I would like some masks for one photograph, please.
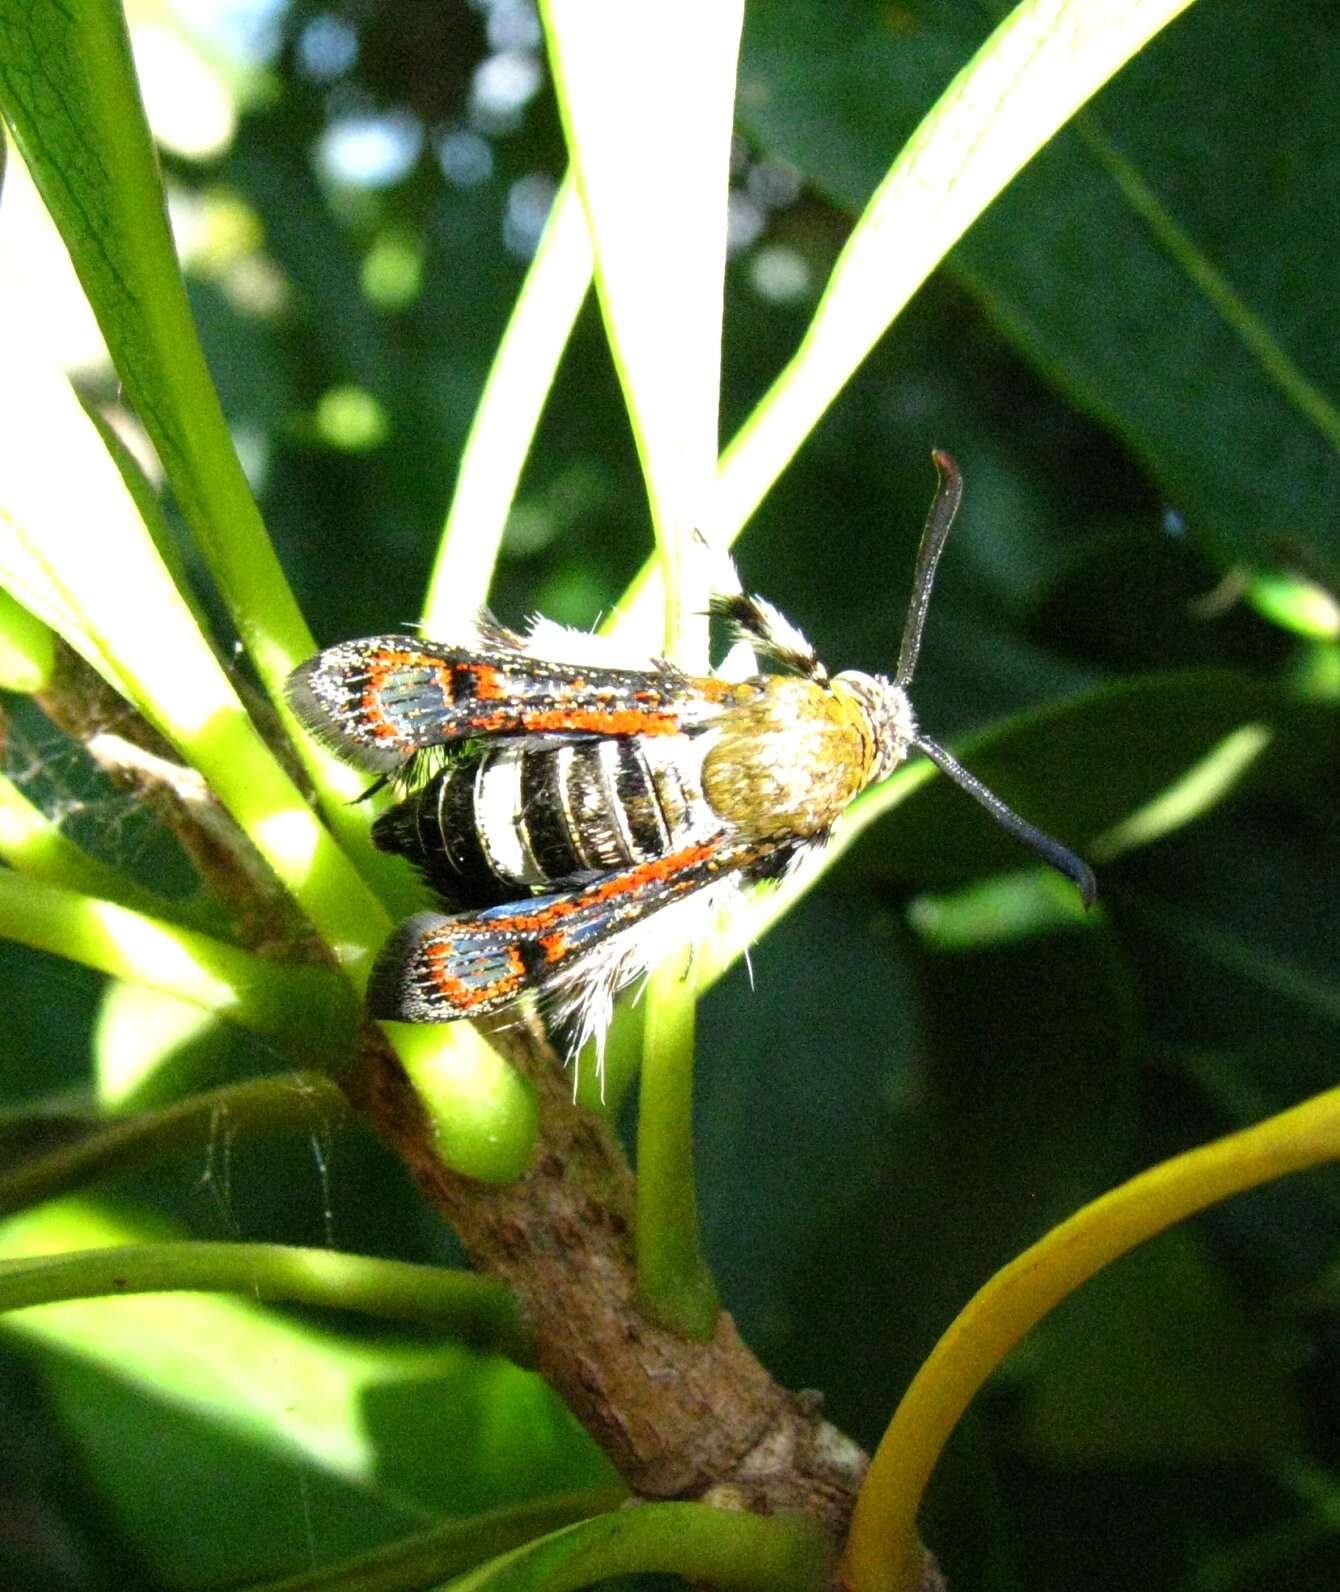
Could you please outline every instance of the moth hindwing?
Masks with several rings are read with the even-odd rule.
[[[380,955],[367,996],[374,1017],[415,1022],[449,1021],[504,1011],[524,995],[535,996],[566,1024],[574,1044],[604,1031],[614,993],[701,926],[701,913],[720,907],[740,884],[782,874],[827,837],[852,799],[917,749],[984,805],[999,823],[1075,883],[1087,905],[1094,898],[1094,877],[1081,859],[1019,817],[917,727],[908,697],[934,574],[962,489],[952,459],[936,453],[940,482],[922,538],[897,672],[892,679],[853,671],[830,676],[803,635],[763,599],[735,592],[712,603],[752,644],[792,673],[758,674],[740,683],[690,676],[654,659],[639,667],[557,660],[562,633],[539,629],[524,637],[482,618],[475,632],[455,647],[395,634],[338,644],[305,663],[288,680],[288,699],[301,723],[349,762],[396,784],[402,798],[373,824],[374,843],[409,860],[437,897],[440,907],[401,924]]]

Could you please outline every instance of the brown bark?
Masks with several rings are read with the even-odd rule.
[[[371,1024],[348,1085],[351,1102],[394,1144],[427,1200],[450,1222],[477,1267],[509,1282],[536,1344],[538,1368],[605,1451],[636,1496],[693,1499],[764,1513],[799,1511],[813,1515],[840,1546],[867,1463],[866,1455],[824,1418],[819,1395],[790,1393],[773,1381],[722,1312],[710,1342],[692,1343],[647,1320],[635,1298],[633,1177],[621,1149],[603,1120],[573,1103],[569,1082],[551,1053],[518,1027],[495,1038],[534,1085],[538,1099],[541,1149],[526,1176],[504,1187],[481,1185],[445,1170],[435,1156],[421,1107],[390,1050]],[[923,1567],[922,1592],[944,1586],[929,1554]]]
[[[181,762],[172,746],[71,648],[57,638],[55,668],[47,685],[34,698],[54,725],[80,744],[118,786],[135,792],[178,839],[199,876],[214,897],[233,917],[239,943],[262,954],[282,955],[285,959],[329,960],[324,948],[244,831],[235,822],[197,771]],[[291,770],[290,757],[278,752]]]

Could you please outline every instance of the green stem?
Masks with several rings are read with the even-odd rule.
[[[289,1245],[176,1241],[111,1247],[0,1262],[0,1312],[72,1299],[183,1291],[238,1293],[263,1303],[294,1302],[425,1324],[475,1348],[505,1355],[523,1364],[531,1363],[531,1349],[507,1287],[495,1279],[434,1267]]]
[[[691,949],[665,962],[652,976],[648,997],[637,1137],[637,1274],[640,1303],[651,1317],[691,1339],[705,1342],[713,1333],[719,1306],[716,1288],[701,1251],[693,1170],[692,1117],[693,1048],[695,1008],[690,985],[687,999],[684,991],[692,957]]]
[[[764,1517],[691,1503],[656,1503],[603,1515],[551,1535],[483,1566],[453,1583],[452,1592],[565,1592],[619,1575],[647,1572],[671,1574],[734,1592],[827,1592],[831,1571],[826,1540],[817,1524],[805,1515]]]
[[[347,1050],[353,1027],[353,1003],[346,984],[326,967],[278,962],[241,949],[203,933],[53,884],[0,870],[0,935],[67,958],[116,977],[129,979],[192,1003],[213,1014],[317,1056]]]
[[[319,1073],[293,1072],[249,1081],[198,1094],[165,1108],[101,1126],[84,1137],[9,1168],[0,1177],[0,1219],[31,1206],[141,1169],[178,1150],[196,1150],[215,1141],[220,1134],[299,1133],[327,1132],[344,1122],[349,1110],[342,1092]]]

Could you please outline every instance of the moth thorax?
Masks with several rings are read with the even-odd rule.
[[[785,676],[768,676],[753,684],[751,700],[727,712],[710,734],[702,771],[703,791],[710,809],[741,835],[767,840],[802,840],[821,835],[831,828],[853,797],[868,783],[873,740],[866,709],[853,693],[832,691],[826,682]]]
[[[832,681],[833,689],[856,700],[868,720],[873,741],[871,769],[868,778],[868,784],[877,783],[888,777],[905,758],[917,732],[914,714],[906,692],[886,678],[857,671],[846,671],[835,676]]]

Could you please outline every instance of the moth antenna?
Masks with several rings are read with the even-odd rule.
[[[918,658],[935,572],[962,498],[962,480],[956,461],[946,452],[936,449],[931,453],[939,478],[920,541],[894,684],[905,689],[912,679]]]
[[[1086,910],[1093,905],[1097,894],[1096,879],[1089,865],[1067,848],[1022,818],[954,758],[946,749],[919,733],[911,742],[960,788],[979,802],[1005,831],[1070,880],[1076,887]]]

